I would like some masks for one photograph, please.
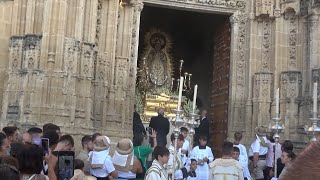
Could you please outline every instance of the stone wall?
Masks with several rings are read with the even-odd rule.
[[[90,134],[94,132],[100,132],[111,137],[115,143],[119,138],[132,137],[132,118],[136,69],[136,58],[138,39],[139,15],[142,8],[142,3],[133,1],[119,6],[119,1],[99,0],[17,0],[10,2],[0,2],[0,33],[0,59],[0,75],[1,127],[10,124],[16,124],[21,127],[38,126],[51,122],[60,126],[64,132],[76,135],[76,139],[85,134]]]
[[[4,84],[7,77],[6,71],[8,66],[9,48],[8,46],[11,34],[11,27],[12,21],[11,23],[13,2],[9,1],[0,1],[0,103],[0,111],[2,108],[2,101],[5,90]]]

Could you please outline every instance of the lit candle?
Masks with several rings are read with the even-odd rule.
[[[276,92],[276,116],[280,115],[279,114],[279,87]]]
[[[315,115],[317,112],[317,85],[318,87],[317,82],[314,83],[313,92],[313,111]]]
[[[193,115],[195,113],[196,103],[197,93],[198,85],[196,85],[194,86],[194,90],[193,103]]]
[[[178,104],[177,110],[179,111],[181,107],[182,93],[183,87],[183,83],[184,79],[181,75],[180,79],[179,89]]]

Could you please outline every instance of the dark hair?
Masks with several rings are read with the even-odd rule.
[[[89,142],[92,142],[93,141],[91,136],[90,135],[86,135],[84,136],[83,136],[81,140],[82,146],[83,147],[85,146],[83,145]]]
[[[79,159],[75,159],[74,161],[74,165],[75,169],[80,169],[81,171],[84,167],[84,162],[83,161]]]
[[[19,166],[18,165],[18,160],[15,158],[9,155],[10,156],[2,156],[1,158],[1,162],[0,164],[5,164],[15,167],[17,170]]]
[[[282,144],[281,148],[283,152],[284,151],[287,150],[292,151],[293,149],[293,145],[291,141],[289,140],[285,140]]]
[[[242,138],[242,133],[240,132],[235,132],[234,134],[234,138],[236,141],[240,141]]]
[[[9,165],[5,164],[0,164],[0,175],[1,179],[16,180],[20,180],[20,178],[19,171],[15,168]]]
[[[15,158],[17,158],[18,154],[22,153],[21,152],[24,148],[24,144],[19,142],[14,142],[16,143],[13,143],[9,146],[11,147],[10,150],[10,155]]]
[[[182,132],[189,132],[187,128],[185,127],[181,127],[180,130]]]
[[[133,138],[133,143],[134,147],[141,146],[143,142],[144,138],[143,134],[141,133],[136,133]]]
[[[181,134],[178,135],[178,140],[184,140],[184,136]],[[171,137],[171,141],[172,143],[175,139],[175,136],[172,132]]]
[[[44,132],[43,137],[44,138],[50,139],[49,140],[49,146],[51,147],[58,144],[59,140],[59,134],[54,130],[48,130]]]
[[[206,135],[202,134],[199,135],[199,140],[202,139],[203,140],[207,140],[208,138]]]
[[[40,146],[33,144],[26,144],[28,145],[24,145],[24,147],[22,151],[18,154],[19,168],[20,172],[26,174],[40,174],[42,169],[43,163],[43,154],[44,154],[43,150]]]
[[[7,136],[13,136],[15,132],[16,132],[18,128],[14,126],[6,126],[8,127],[4,127],[2,130],[6,135]]]
[[[162,156],[168,156],[170,155],[169,151],[166,147],[162,146],[156,146],[154,149],[153,154],[155,159],[158,160],[158,156],[164,157]]]
[[[233,149],[234,152],[239,152],[240,154],[240,149],[238,147],[234,146]]]
[[[294,160],[296,157],[295,153],[293,151],[287,150],[282,151],[286,153],[287,153],[288,158],[291,158],[291,160]]]
[[[33,134],[40,133],[38,134],[42,133],[42,129],[41,129],[37,127],[33,127],[31,128],[27,131],[27,132],[32,135]]]
[[[70,143],[68,144],[72,145],[73,148],[74,146],[74,140],[71,135],[67,135],[69,134],[65,135],[64,135],[60,137],[59,142]]]
[[[191,164],[193,162],[197,162],[197,160],[192,158],[191,159]]]
[[[51,123],[46,123],[48,124],[44,124],[43,127],[43,132],[45,132],[49,130],[60,131],[60,127],[56,125]]]
[[[225,141],[222,146],[222,154],[225,155],[230,155],[232,153],[233,149],[233,143],[229,142],[230,141]]]
[[[2,146],[4,142],[3,141],[7,138],[5,134],[1,132],[0,133],[0,148]]]
[[[97,137],[103,135],[99,133],[94,133],[92,136],[92,141],[96,141],[95,140]]]

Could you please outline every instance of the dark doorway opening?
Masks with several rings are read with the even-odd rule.
[[[226,67],[228,68],[230,63],[228,60],[229,56],[230,44],[224,42],[223,38],[230,38],[231,34],[229,26],[229,16],[180,10],[155,7],[146,5],[141,13],[140,28],[139,59],[143,59],[142,55],[145,48],[144,41],[145,36],[151,29],[158,29],[168,34],[172,41],[172,48],[170,53],[172,57],[172,61],[174,68],[174,78],[179,78],[179,70],[180,60],[183,59],[184,63],[182,73],[187,72],[192,74],[191,84],[192,88],[197,83],[199,87],[197,101],[197,106],[201,109],[207,109],[209,113],[208,115],[211,122],[210,132],[212,137],[215,136],[214,138],[210,138],[211,147],[220,149],[222,143],[226,136],[226,133],[221,135],[216,139],[217,136],[220,132],[227,132],[227,112],[228,112],[226,102],[228,94],[228,88],[218,88],[212,86],[217,86],[219,80],[227,75],[228,79],[229,72],[226,74]],[[220,37],[226,31],[227,37]],[[192,94],[187,94],[187,96],[192,98]],[[224,98],[219,97],[223,94]],[[220,67],[225,68],[222,71]],[[224,123],[222,125],[215,123]],[[216,130],[214,127],[220,127]],[[216,68],[216,73],[213,73]],[[223,73],[220,76],[218,73]],[[220,154],[219,149],[217,154]]]

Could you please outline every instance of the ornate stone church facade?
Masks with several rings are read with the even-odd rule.
[[[20,126],[37,125],[52,122],[62,127],[63,131],[76,135],[88,134],[94,131],[105,132],[115,140],[132,136],[132,115],[135,96],[139,38],[140,16],[144,6],[158,6],[183,10],[226,15],[230,16],[227,29],[230,36],[226,41],[230,45],[214,62],[211,98],[212,103],[209,109],[211,122],[211,145],[218,149],[225,138],[232,139],[234,131],[244,131],[246,144],[254,137],[254,128],[259,125],[269,125],[275,113],[275,90],[280,87],[280,113],[285,129],[281,139],[292,139],[296,144],[301,145],[309,140],[304,133],[303,126],[309,123],[312,102],[311,98],[313,82],[320,80],[320,0],[314,0],[13,0],[11,1],[0,1],[0,102],[1,126],[14,122]]]

